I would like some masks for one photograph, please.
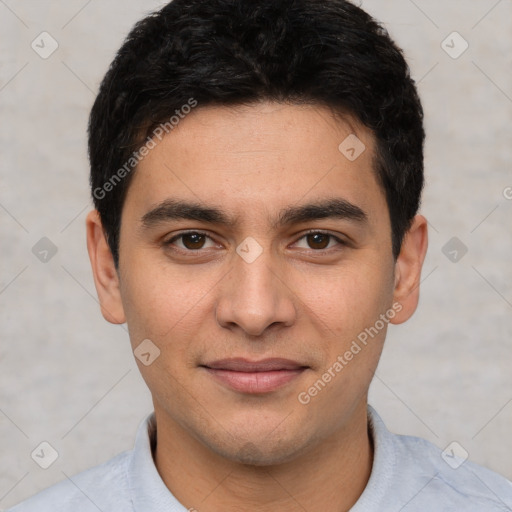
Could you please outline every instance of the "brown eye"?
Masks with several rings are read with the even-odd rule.
[[[324,233],[315,233],[306,235],[307,241],[310,248],[315,249],[320,249],[318,250],[324,249],[328,246],[331,236]]]
[[[194,251],[198,251],[204,248],[209,248],[204,246],[208,241],[213,244],[211,239],[206,233],[198,232],[190,231],[192,232],[184,232],[177,235],[172,238],[166,242],[164,242],[164,245],[173,248],[172,246],[176,246],[179,250],[192,252]]]
[[[327,232],[313,230],[306,233],[296,242],[296,246],[297,246],[303,249],[307,249],[319,252],[323,251],[327,252],[331,249],[341,248],[346,246],[346,242],[334,235]]]
[[[200,249],[203,247],[205,240],[205,236],[199,233],[193,233],[181,235],[182,240],[183,244],[187,249],[194,250]]]

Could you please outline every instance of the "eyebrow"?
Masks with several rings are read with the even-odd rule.
[[[239,218],[231,216],[218,207],[206,206],[200,203],[173,199],[169,198],[163,201],[142,216],[141,224],[144,229],[150,229],[162,223],[172,220],[194,220],[212,224],[216,224],[231,227],[237,224]],[[358,206],[342,198],[331,198],[297,206],[289,206],[280,211],[278,217],[271,224],[272,228],[284,227],[303,222],[331,218],[343,219],[365,224],[368,220],[368,214]]]

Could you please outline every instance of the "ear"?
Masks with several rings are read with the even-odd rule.
[[[395,273],[394,302],[401,304],[402,309],[398,311],[394,318],[389,320],[392,324],[399,324],[405,322],[413,315],[417,307],[419,299],[419,288],[422,268],[426,253],[428,244],[427,223],[426,219],[421,215],[416,215],[414,218],[410,228],[404,236],[400,253],[395,264]]]
[[[120,293],[118,275],[110,249],[108,245],[98,211],[94,209],[88,213],[86,220],[87,247],[92,268],[95,285],[98,296],[103,317],[109,322],[115,324],[121,324],[126,321]]]

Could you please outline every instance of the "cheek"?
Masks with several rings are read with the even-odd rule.
[[[391,305],[393,294],[393,280],[390,269],[377,265],[359,263],[358,265],[347,265],[343,267],[333,268],[322,274],[318,273],[307,275],[303,273],[296,276],[296,286],[297,294],[305,306],[307,314],[313,319],[318,318],[324,329],[334,335],[340,335],[344,340],[348,336],[356,335],[362,330],[375,322]],[[308,309],[315,314],[307,313]]]
[[[207,312],[204,310],[212,307],[207,303],[209,298],[208,292],[214,284],[194,276],[194,271],[187,271],[186,277],[180,272],[173,272],[170,265],[164,265],[157,263],[143,265],[133,261],[131,268],[136,269],[124,282],[122,293],[132,350],[136,350],[143,340],[149,339],[159,350],[159,356],[147,366],[140,360],[137,363],[142,376],[155,398],[161,403],[184,403],[183,383],[188,381],[188,373],[195,363],[191,349],[197,342],[200,337],[200,329],[204,325]]]
[[[133,344],[139,339],[150,338],[164,345],[168,340],[186,338],[195,334],[189,331],[195,326],[201,325],[206,317],[211,292],[220,278],[216,272],[206,270],[202,272],[196,268],[184,268],[167,264],[160,259],[156,261],[147,256],[135,259],[128,263],[133,270],[123,283],[122,290],[123,304]]]
[[[388,323],[380,317],[391,309],[392,302],[393,280],[388,271],[380,266],[360,266],[356,269],[337,269],[337,273],[324,282],[323,292],[318,288],[304,301],[308,307],[314,308],[315,315],[309,314],[310,318],[320,318],[317,329],[323,329],[319,338],[323,352],[321,363],[305,384],[300,395],[301,404],[309,403],[309,412],[314,416],[325,421],[326,411],[330,411],[332,422],[327,421],[326,425],[340,425],[342,420],[341,411],[352,410],[366,393],[380,358]]]

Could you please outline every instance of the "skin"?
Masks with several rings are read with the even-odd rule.
[[[127,323],[133,350],[145,339],[150,339],[162,353],[149,367],[136,361],[152,394],[159,438],[153,459],[164,482],[181,503],[200,512],[251,510],[256,512],[319,510],[337,512],[349,510],[361,495],[369,479],[374,451],[367,429],[367,393],[382,350],[386,332],[385,326],[306,406],[298,401],[299,393],[308,390],[364,330],[397,302],[402,308],[389,323],[400,324],[413,315],[418,303],[420,274],[427,247],[427,225],[424,216],[416,215],[396,261],[392,258],[390,221],[384,193],[373,172],[374,135],[352,117],[336,118],[326,108],[263,102],[242,107],[197,107],[145,157],[135,172],[122,212],[119,271],[115,268],[96,210],[86,218],[88,249],[103,315],[110,323]],[[232,390],[214,380],[200,364],[234,356],[255,360],[278,356],[299,362],[308,368],[286,385],[269,393],[253,395]],[[237,220],[231,227],[197,220],[169,219],[144,230],[141,217],[167,198],[195,201],[220,208]],[[314,219],[283,227],[272,224],[281,209],[335,197],[347,200],[367,213],[366,223],[344,218]],[[352,163],[339,151],[338,146],[352,132],[365,144],[366,150]],[[252,264],[244,260],[235,249],[248,237],[255,239],[263,251]],[[185,230],[197,230],[209,236],[203,239],[181,238],[166,246],[165,242]],[[347,243],[342,245],[333,238],[313,238],[305,236],[309,229],[325,231]]]

